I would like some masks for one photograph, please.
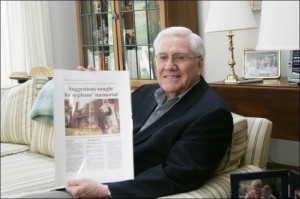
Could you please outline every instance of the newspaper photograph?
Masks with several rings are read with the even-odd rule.
[[[54,70],[54,120],[55,142],[55,186],[64,186],[70,180],[78,178],[89,178],[97,181],[100,183],[106,183],[130,179],[133,179],[133,155],[132,132],[131,105],[131,95],[129,73],[126,71],[84,71]]]

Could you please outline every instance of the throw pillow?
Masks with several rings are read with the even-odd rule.
[[[32,139],[30,147],[30,151],[33,152],[39,153],[47,156],[54,157],[54,130],[53,125],[47,125],[43,123],[37,122],[33,122],[35,123],[33,131]]]
[[[241,161],[240,166],[249,165],[254,165],[258,166],[263,169],[266,170],[269,152],[270,140],[273,124],[271,121],[265,118],[252,117],[248,117],[247,119],[248,123],[248,135],[249,139],[248,144],[245,155],[243,157]],[[255,146],[255,150],[254,151],[253,146]]]
[[[30,113],[33,103],[36,98],[38,93],[48,80],[47,78],[33,78],[20,85],[9,89],[4,92],[1,99],[1,142],[7,142],[19,144],[30,144],[31,140],[31,135],[33,124]]]
[[[46,124],[47,125],[53,125],[53,103],[54,87],[53,80],[51,80],[47,82],[39,93],[32,107],[31,118],[35,121]]]
[[[227,150],[216,172],[216,175],[218,175],[231,170],[238,168],[239,165],[242,157],[246,150],[248,138],[247,135],[248,126],[247,128],[247,120],[245,117],[232,113],[233,119],[234,129],[233,129],[231,145],[230,146]]]

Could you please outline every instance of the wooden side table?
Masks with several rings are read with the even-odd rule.
[[[273,122],[272,134],[272,138],[288,140],[299,141],[299,95],[300,87],[296,84],[290,84],[287,80],[287,78],[279,78],[281,79],[269,80],[265,80],[259,83],[233,84],[226,84],[222,81],[218,82],[210,83],[210,86],[226,100],[230,107],[232,112],[245,116],[251,117],[263,117],[268,119]]]

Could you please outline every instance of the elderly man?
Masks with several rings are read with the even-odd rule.
[[[260,179],[256,179],[251,181],[251,190],[246,194],[245,199],[261,199],[262,195],[262,183]]]
[[[57,192],[48,193],[47,197],[99,198],[103,197],[122,198],[154,198],[192,190],[198,188],[214,175],[217,168],[230,143],[233,129],[233,123],[231,113],[227,105],[209,86],[201,75],[204,58],[204,46],[201,38],[185,27],[171,27],[160,32],[154,42],[157,77],[159,84],[147,85],[142,86],[132,93],[132,108],[134,144],[134,168],[135,176],[134,180],[129,180],[107,184],[103,184],[87,179],[77,179],[69,181],[66,187],[66,192]],[[86,69],[80,66],[78,70],[95,70],[90,67]]]

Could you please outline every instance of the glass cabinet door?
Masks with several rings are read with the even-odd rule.
[[[80,22],[82,38],[83,58],[83,62],[85,66],[93,66],[99,70],[115,70],[114,57],[114,43],[113,39],[112,16],[112,2],[108,0],[104,0],[98,1],[93,0],[91,1],[80,1]]]
[[[122,17],[120,21],[121,25],[122,33],[123,54],[125,70],[129,70],[130,72],[131,79],[142,80],[147,80],[156,79],[155,68],[153,42],[156,36],[161,29],[160,18],[160,5],[159,1],[148,0],[142,1],[127,0],[118,1],[120,8],[120,16]]]
[[[84,66],[92,65],[99,70],[129,70],[131,78],[131,86],[135,88],[144,84],[157,82],[156,73],[156,68],[154,60],[154,54],[153,41],[161,29],[172,26],[185,26],[190,28],[193,32],[198,33],[198,1],[178,0],[101,0],[82,0],[76,2],[76,7],[78,27],[80,64]]]
[[[91,0],[87,1],[80,1],[80,22],[82,42],[82,50],[84,66],[93,66],[99,70],[130,70],[131,79],[136,80],[151,80],[156,79],[155,68],[153,42],[156,36],[161,29],[160,18],[160,1],[148,0],[139,1],[129,0],[114,1],[106,0]]]

